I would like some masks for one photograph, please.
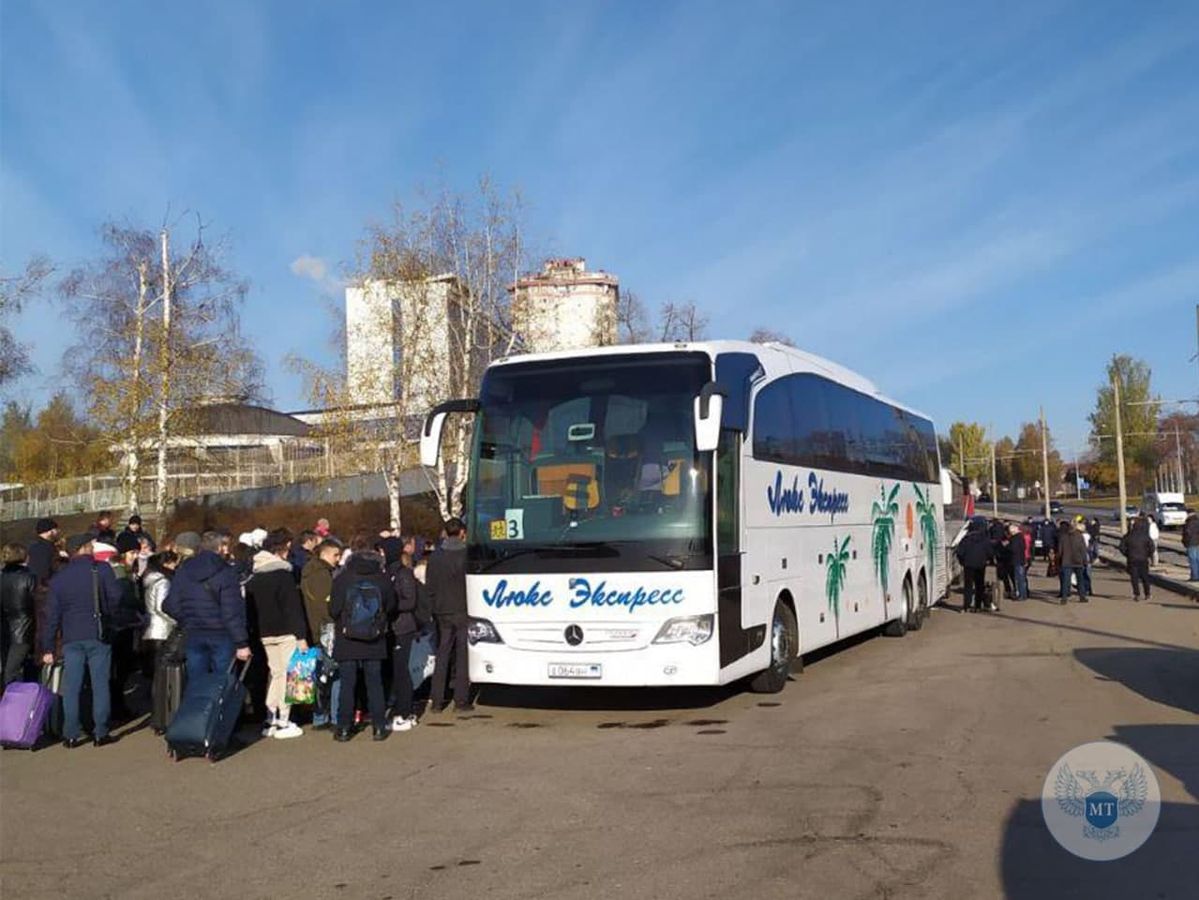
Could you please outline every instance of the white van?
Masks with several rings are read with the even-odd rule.
[[[1142,506],[1143,511],[1154,516],[1160,526],[1168,528],[1180,527],[1184,524],[1186,517],[1185,498],[1182,492],[1161,492],[1147,491],[1144,496]]]

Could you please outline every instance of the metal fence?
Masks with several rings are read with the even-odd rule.
[[[272,448],[231,449],[173,456],[167,478],[167,497],[169,502],[275,486],[329,481],[358,476],[381,475],[378,451],[369,445],[351,452],[331,453],[313,445],[285,444]],[[125,509],[127,494],[126,479],[118,473],[106,473],[0,489],[0,521],[73,514],[105,509]],[[140,509],[153,509],[157,504],[157,478],[151,473],[138,478],[137,500]]]

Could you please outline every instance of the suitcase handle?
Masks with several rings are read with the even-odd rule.
[[[253,660],[252,654],[250,659],[245,660],[238,678],[243,684]],[[239,661],[235,655],[231,661],[228,668],[228,673],[233,674]]]

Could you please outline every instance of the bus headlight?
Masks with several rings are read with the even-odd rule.
[[[708,614],[696,616],[673,618],[667,621],[652,642],[656,644],[678,643],[687,642],[693,645],[703,644],[712,637],[714,625],[714,614]]]
[[[469,623],[467,631],[469,644],[473,645],[479,643],[504,643],[495,627],[489,620],[478,618],[472,618]]]

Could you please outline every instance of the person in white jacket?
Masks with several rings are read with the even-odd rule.
[[[180,560],[179,555],[173,551],[164,551],[149,557],[146,562],[146,571],[142,578],[144,602],[147,615],[147,624],[142,636],[143,649],[142,664],[143,673],[152,680],[154,692],[163,690],[163,682],[159,673],[167,664],[165,649],[168,640],[178,627],[176,621],[165,613],[163,606],[170,592],[171,577]],[[153,704],[151,727],[158,733],[162,733],[170,722],[163,721],[162,711],[167,707],[161,699]]]

